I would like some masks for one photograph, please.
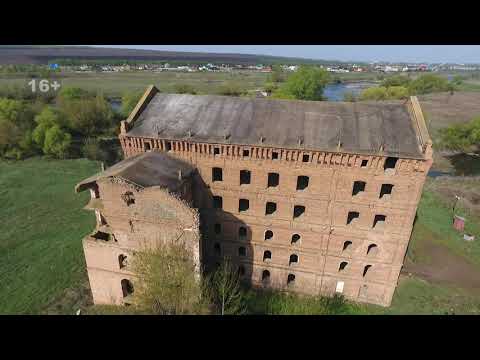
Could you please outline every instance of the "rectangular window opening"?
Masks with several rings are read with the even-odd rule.
[[[218,181],[222,181],[223,179],[222,168],[219,168],[215,167],[213,168],[212,169],[212,180],[213,182]]]
[[[251,172],[248,170],[241,170],[240,173],[240,185],[245,185],[250,184],[251,180]]]
[[[309,177],[307,176],[298,176],[297,181],[297,185],[296,190],[304,190],[308,187],[309,183]]]
[[[355,196],[365,191],[366,182],[362,181],[355,181],[353,185],[352,196]]]
[[[279,184],[279,174],[277,173],[268,173],[268,183],[267,187],[277,187]]]
[[[247,211],[249,208],[249,200],[247,199],[240,199],[239,202],[239,212]]]
[[[223,200],[221,196],[213,196],[213,207],[217,209],[222,209],[223,207]]]

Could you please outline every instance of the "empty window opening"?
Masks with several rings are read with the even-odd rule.
[[[247,235],[247,231],[246,227],[240,227],[238,233],[240,238],[245,238]]]
[[[303,154],[302,161],[303,162],[309,162],[310,156],[307,154]]]
[[[378,253],[378,246],[375,244],[370,244],[368,247],[367,251],[367,255],[374,256]]]
[[[360,193],[365,191],[366,182],[362,181],[355,181],[353,185],[352,196],[355,196],[359,194]]]
[[[340,272],[345,270],[348,264],[347,262],[341,262],[339,266],[339,267],[338,271]]]
[[[352,211],[348,213],[347,220],[347,225],[355,223],[357,221],[355,220],[359,218],[359,212],[353,211]]]
[[[135,204],[135,198],[133,192],[128,191],[121,196],[123,201],[129,206],[133,204]]]
[[[214,147],[214,155],[219,155],[220,153],[220,148],[218,147]]]
[[[276,203],[271,202],[267,202],[266,205],[266,215],[270,215],[276,212],[277,208],[277,207]]]
[[[221,181],[223,180],[222,169],[223,168],[219,168],[216,167],[212,168],[212,181]]]
[[[364,285],[360,288],[359,293],[359,297],[364,298],[366,298],[368,293],[368,287],[367,285]]]
[[[92,237],[98,240],[109,241],[110,241],[111,238],[109,233],[106,233],[101,231],[97,231]]]
[[[395,169],[396,164],[398,160],[398,158],[396,157],[387,157],[384,164],[384,170],[393,169]]]
[[[347,250],[351,249],[352,245],[352,242],[350,241],[345,241],[343,245],[343,251],[347,251]]]
[[[268,270],[264,270],[262,273],[262,281],[265,282],[269,282],[270,280],[270,272]]]
[[[146,142],[144,143],[145,147],[146,152],[147,151],[151,151],[151,146],[150,142]]]
[[[291,243],[292,244],[298,244],[300,240],[300,238],[301,238],[299,234],[294,234],[293,236],[292,234]]]
[[[277,173],[268,173],[268,187],[277,187],[279,184],[279,174]]]
[[[220,234],[221,232],[221,224],[217,223],[215,224],[214,225],[214,230],[215,234]]]
[[[372,266],[373,265],[366,265],[364,268],[363,272],[363,276],[364,278],[367,274],[369,270]]]
[[[362,160],[361,165],[361,167],[367,167],[368,163],[368,160]]]
[[[287,285],[293,285],[295,282],[295,275],[293,274],[289,274],[287,278]]]
[[[391,184],[382,184],[379,197],[380,199],[384,197],[384,195],[391,195],[393,187],[393,185]]]
[[[95,183],[92,187],[91,189],[90,187],[91,198],[99,198],[99,189],[98,184]]]
[[[242,277],[244,276],[246,271],[245,272],[245,267],[242,265],[241,264],[238,268],[238,274],[241,278]]]
[[[297,181],[297,182],[296,190],[303,190],[307,188],[309,183],[309,177],[307,176],[298,176]]]
[[[122,269],[126,267],[127,265],[127,256],[123,254],[120,254],[118,257],[119,264],[119,268]]]
[[[386,220],[386,216],[384,215],[375,215],[375,216],[372,228],[373,227],[374,228],[384,226]]]
[[[293,218],[298,218],[302,216],[305,212],[305,206],[297,205],[295,205],[294,208],[294,213]]]
[[[246,256],[246,248],[244,247],[239,247],[238,250],[238,255],[241,256]]]
[[[277,151],[273,151],[272,154],[272,158],[273,160],[277,160],[279,157],[279,153]]]
[[[221,196],[213,196],[213,207],[217,209],[222,209],[223,205],[223,200]]]
[[[264,261],[270,261],[272,257],[272,256],[271,252],[267,250],[268,251],[264,251],[263,260]]]
[[[239,199],[239,212],[247,211],[249,208],[249,200],[247,199]]]
[[[126,279],[122,279],[124,280],[121,280],[122,293],[124,298],[128,296],[129,295],[133,294],[134,290],[133,284],[132,284],[130,280]]]
[[[251,172],[248,170],[241,170],[240,173],[240,185],[249,184],[251,183]]]
[[[165,143],[166,147],[166,151],[170,151],[172,150],[172,146],[171,142],[167,142]]]
[[[243,157],[249,157],[250,151],[248,150],[243,150]]]
[[[267,230],[265,233],[265,237],[264,238],[265,240],[269,240],[273,238],[273,232],[271,230]]]
[[[221,247],[219,243],[215,243],[214,246],[214,254],[216,255],[220,255],[221,253]]]
[[[289,265],[295,264],[298,263],[298,255],[294,254],[290,255],[289,261]]]

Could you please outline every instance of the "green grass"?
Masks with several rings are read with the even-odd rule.
[[[455,314],[480,314],[480,298],[473,296],[464,290],[451,287],[435,285],[414,277],[409,278],[402,278],[396,290],[391,306],[387,308],[373,305],[363,305],[353,314],[388,315],[432,315]]]
[[[123,93],[131,91],[144,91],[149,85],[154,84],[163,92],[174,92],[174,86],[177,84],[187,84],[193,86],[199,93],[206,94],[213,94],[218,92],[221,88],[223,84],[231,82],[237,84],[241,89],[252,90],[262,87],[267,77],[267,73],[246,72],[224,73],[205,73],[201,72],[195,73],[169,72],[153,73],[131,72],[123,73],[67,73],[58,79],[62,87],[78,87],[95,92],[100,91],[107,97],[120,97]],[[15,77],[7,76],[2,76],[0,79],[0,87],[5,86],[27,86],[27,82],[32,79],[22,76]]]
[[[433,241],[446,246],[454,253],[464,257],[474,264],[480,266],[480,234],[480,221],[478,217],[462,208],[461,204],[457,205],[455,213],[466,217],[465,232],[475,235],[477,240],[472,242],[463,241],[463,232],[456,231],[452,226],[452,204],[447,204],[446,200],[442,199],[441,195],[433,191],[429,190],[428,187],[424,191],[417,212],[417,218],[411,240],[410,246],[415,257],[415,250],[421,243],[423,237],[429,236]]]
[[[84,159],[72,160],[51,160],[40,158],[33,158],[24,161],[12,162],[0,161],[0,215],[2,225],[0,237],[0,314],[33,314],[41,312],[47,304],[59,296],[68,288],[76,286],[83,280],[85,267],[81,239],[93,229],[95,222],[94,215],[82,209],[88,198],[88,193],[75,194],[74,187],[78,181],[99,171],[99,164]]]

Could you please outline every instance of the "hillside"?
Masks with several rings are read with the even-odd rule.
[[[100,48],[84,46],[0,46],[0,64],[46,64],[50,61],[56,59],[62,59],[103,60],[108,59],[117,60],[162,61],[207,62],[222,63],[247,64],[300,63],[310,63],[323,64],[329,62],[322,60],[317,60],[298,58],[278,57],[261,55],[239,54],[203,53],[199,52],[180,52],[149,50],[105,48]]]

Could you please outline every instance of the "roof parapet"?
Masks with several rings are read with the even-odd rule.
[[[421,150],[429,159],[432,155],[432,150],[431,152],[432,143],[421,107],[417,97],[415,96],[411,96],[407,104],[410,112],[416,134],[419,141],[421,148]]]
[[[127,119],[121,122],[121,133],[124,134],[131,128],[138,117],[148,104],[150,101],[159,91],[154,85],[150,85],[146,90]]]

